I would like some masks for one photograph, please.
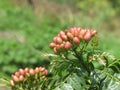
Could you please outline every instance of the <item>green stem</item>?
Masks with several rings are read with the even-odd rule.
[[[75,52],[75,56],[79,59],[80,63],[83,67],[83,69],[84,67],[86,71],[89,72],[89,70],[86,65],[83,59],[82,53],[83,52],[79,53],[75,50],[72,50]]]

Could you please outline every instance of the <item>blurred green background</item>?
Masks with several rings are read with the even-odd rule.
[[[44,54],[51,53],[53,52],[50,48],[49,50],[49,44],[52,40],[53,37],[61,30],[72,27],[72,26],[76,26],[84,28],[96,29],[99,33],[99,46],[102,50],[107,51],[119,58],[120,52],[120,29],[119,31],[120,26],[119,21],[120,23],[120,0],[0,0],[0,74],[10,75],[11,74],[20,68],[29,67],[43,66],[48,67],[49,65],[49,57],[44,57]]]

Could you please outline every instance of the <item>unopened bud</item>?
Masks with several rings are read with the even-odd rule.
[[[70,49],[71,48],[71,44],[68,40],[65,44],[65,49]]]
[[[13,87],[15,85],[13,80],[10,80],[10,85]]]
[[[19,69],[19,73],[22,75],[24,75],[24,73],[25,73],[23,69]]]
[[[13,75],[12,76],[13,81],[18,82],[19,80],[17,76]]]
[[[50,48],[53,48],[57,45],[54,43],[50,43],[49,47],[50,45]]]
[[[73,41],[75,44],[79,44],[80,43],[80,39],[78,37],[74,37],[73,40]]]
[[[85,41],[89,41],[91,39],[91,35],[90,31],[89,31],[85,33],[84,37],[83,37]]]
[[[29,70],[30,75],[34,75],[35,73],[36,72],[32,69]]]
[[[22,75],[19,76],[19,81],[23,81],[24,80],[24,76]]]

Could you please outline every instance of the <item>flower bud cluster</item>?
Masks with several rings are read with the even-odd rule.
[[[37,79],[44,80],[46,79],[45,75],[49,74],[48,73],[47,69],[43,67],[37,67],[34,69],[31,68],[19,69],[19,71],[18,71],[13,74],[12,75],[12,80],[10,80],[10,83],[11,87],[14,87],[18,82],[19,84],[24,82],[28,80],[29,78],[29,81],[31,77],[34,78],[32,77],[37,77],[33,79]]]
[[[51,44],[50,42],[50,46],[49,44],[50,48],[52,48],[55,54],[57,54],[64,50],[69,50],[75,46],[78,46],[82,40],[86,42],[90,41],[91,39],[97,32],[96,30],[84,29],[76,27],[73,27],[68,30],[62,31],[60,31],[60,33],[58,35],[53,38],[53,42]]]

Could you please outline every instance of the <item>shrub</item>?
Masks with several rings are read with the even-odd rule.
[[[53,48],[54,54],[48,54],[51,58],[51,65],[49,70],[49,74],[48,72],[45,68],[39,67],[34,68],[36,69],[21,69],[17,72],[12,75],[12,80],[11,80],[9,85],[11,85],[12,90],[28,90],[29,87],[29,90],[68,90],[111,90],[116,89],[114,90],[119,90],[120,86],[120,77],[119,79],[120,73],[120,69],[119,71],[120,65],[120,59],[117,59],[113,56],[106,52],[104,52],[97,48],[98,43],[97,36],[97,31],[88,29],[84,29],[75,27],[72,28],[62,31],[53,38],[53,42],[49,45],[52,50]]]

